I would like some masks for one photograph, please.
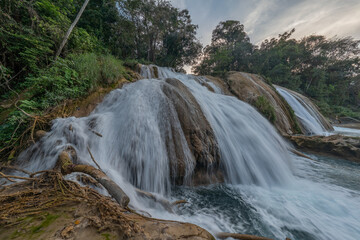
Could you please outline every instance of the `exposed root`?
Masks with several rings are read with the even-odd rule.
[[[85,203],[92,207],[90,208],[97,210],[93,213],[97,215],[89,217],[91,225],[97,227],[100,231],[109,228],[114,224],[125,233],[131,233],[130,229],[132,230],[137,227],[126,217],[127,210],[120,208],[118,204],[110,200],[110,198],[104,196],[89,188],[85,188],[73,182],[64,180],[61,173],[52,171],[47,171],[40,176],[31,180],[11,185],[7,187],[4,191],[0,193],[0,225],[8,227],[19,224],[19,217],[39,214],[46,211],[65,205],[71,205]]]
[[[34,180],[33,178],[23,177],[11,175],[5,175],[4,173],[0,172],[0,178],[4,178],[10,181],[11,182],[16,182],[13,180],[12,179],[30,180]]]

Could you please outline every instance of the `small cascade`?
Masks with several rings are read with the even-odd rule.
[[[163,81],[149,79],[126,85],[123,89],[113,90],[98,107],[87,117],[58,119],[54,121],[51,132],[40,141],[20,156],[20,161],[28,164],[28,169],[34,171],[52,168],[55,164],[58,154],[64,149],[69,146],[73,147],[77,153],[78,162],[94,165],[86,148],[90,148],[95,158],[103,170],[107,168],[112,176],[117,175],[137,187],[147,191],[156,192],[164,194],[170,192],[171,180],[171,171],[176,171],[174,139],[176,134],[177,149],[181,149],[185,167],[185,175],[190,175],[194,167],[194,162],[181,128],[179,120],[173,105],[162,90]],[[98,136],[93,132],[100,133],[103,137]],[[26,159],[29,155],[31,159]]]
[[[292,108],[294,110],[295,114],[300,122],[303,129],[307,135],[321,135],[325,134],[329,130],[333,130],[331,126],[324,118],[321,114],[311,102],[303,96],[297,93],[287,89],[279,86],[274,86],[278,92],[288,103]]]

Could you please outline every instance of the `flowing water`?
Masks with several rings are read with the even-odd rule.
[[[360,129],[349,128],[341,127],[334,126],[334,133],[337,134],[353,137],[360,137]]]
[[[323,125],[320,120],[316,109],[315,109],[309,104],[301,98],[295,94],[294,94],[290,91],[288,91],[284,88],[277,86],[275,86],[278,92],[288,103],[294,111],[295,114],[300,121],[302,125],[306,130],[308,135],[322,135],[327,132],[326,128]]]
[[[202,77],[180,74],[166,68],[157,68],[158,79],[151,79],[155,75],[152,67],[142,67],[142,75],[147,79],[138,81],[111,92],[89,117],[59,119],[55,120],[51,131],[39,142],[23,153],[20,159],[28,170],[36,171],[53,167],[60,152],[69,145],[77,151],[77,161],[93,165],[86,148],[88,147],[103,170],[124,189],[131,199],[131,206],[137,209],[146,211],[154,217],[195,223],[214,233],[222,231],[260,235],[280,239],[287,237],[294,239],[360,239],[360,189],[359,184],[360,166],[340,161],[318,158],[314,161],[294,156],[287,151],[290,147],[277,133],[271,124],[249,105],[233,97],[221,94],[221,90]],[[226,183],[200,187],[180,186],[175,187],[170,176],[173,158],[168,150],[168,145],[173,139],[173,128],[178,133],[186,167],[185,178],[191,176],[195,165],[176,112],[172,103],[162,90],[165,76],[179,79],[193,94],[214,131],[221,153],[221,166],[224,170]],[[179,208],[175,214],[167,212],[159,206],[135,195],[134,186],[172,200],[185,198],[189,203]],[[204,82],[213,87],[215,91],[210,91],[204,86]],[[103,137],[94,134],[101,133]]]

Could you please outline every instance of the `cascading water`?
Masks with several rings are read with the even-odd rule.
[[[292,108],[294,110],[295,114],[300,121],[302,125],[306,130],[308,135],[321,135],[328,131],[322,123],[320,119],[319,115],[315,109],[305,101],[303,99],[289,91],[288,91],[284,88],[277,86],[275,86],[278,92],[288,103]]]
[[[201,226],[213,233],[224,231],[260,235],[280,239],[287,237],[293,239],[360,239],[360,189],[358,185],[360,173],[360,165],[319,159],[315,162],[289,154],[287,145],[268,121],[247,104],[233,97],[221,94],[221,90],[205,78],[176,73],[172,69],[144,66],[141,73],[148,79],[138,81],[111,92],[89,117],[59,119],[55,120],[51,131],[36,144],[23,153],[18,160],[28,169],[34,171],[52,168],[60,152],[69,145],[77,151],[77,161],[93,165],[87,150],[88,146],[101,167],[113,180],[119,184],[130,197],[132,206],[149,212],[153,217],[191,222]],[[178,166],[171,150],[178,144],[185,167],[184,179],[189,178],[197,166],[180,123],[174,104],[164,92],[164,86],[169,84],[163,79],[167,77],[176,78],[182,82],[196,99],[213,130],[221,153],[220,167],[224,172],[227,184],[215,184],[201,187],[173,186],[172,174]],[[148,191],[155,192],[167,198],[185,198],[190,203],[178,209],[177,214],[169,213],[134,194],[134,186]],[[214,92],[208,90],[207,85],[211,86]],[[156,75],[162,79],[151,79]],[[99,132],[103,137],[94,134]]]
[[[176,73],[168,68],[158,68],[159,77],[172,77],[178,79],[190,89],[203,111],[214,131],[219,144],[222,158],[221,163],[224,167],[228,182],[231,183],[256,184],[266,186],[277,184],[284,184],[291,181],[290,158],[288,151],[288,147],[284,140],[277,133],[273,126],[252,107],[248,104],[239,100],[234,97],[213,93],[200,84],[206,79],[199,77]],[[220,92],[214,85],[216,92]],[[149,71],[143,70],[143,72],[151,72]]]

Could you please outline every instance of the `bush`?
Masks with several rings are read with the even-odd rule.
[[[273,107],[267,99],[263,96],[259,96],[256,100],[255,102],[255,106],[258,110],[258,111],[262,113],[262,115],[266,117],[270,122],[274,123],[276,119],[275,112],[274,108]]]
[[[126,75],[126,71],[123,65],[123,62],[110,55],[105,55],[107,56],[101,56],[100,59],[101,69],[102,83],[109,84],[115,83],[117,81],[123,76]]]
[[[22,95],[22,100],[17,104],[20,108],[31,115],[38,116],[46,109],[62,103],[64,100],[78,98],[86,95],[98,86],[107,86],[116,82],[122,77],[130,78],[125,69],[121,61],[109,55],[99,55],[92,53],[77,55],[70,55],[65,59],[60,58],[50,66],[41,70],[37,76],[28,76],[22,86],[25,90]],[[25,130],[34,124],[32,118],[15,108],[6,113],[6,119],[0,126],[0,159],[6,156],[9,160],[14,155],[3,150],[9,146],[15,147]],[[6,112],[0,109],[2,113]],[[3,113],[0,118],[3,119]]]

